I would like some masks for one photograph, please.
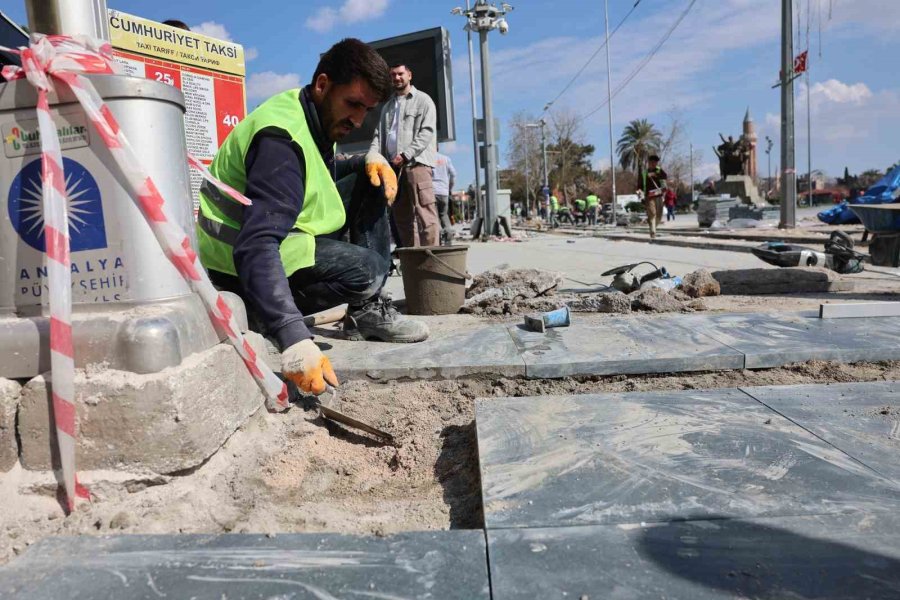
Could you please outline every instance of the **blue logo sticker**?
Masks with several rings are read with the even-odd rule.
[[[70,247],[71,252],[107,248],[107,241],[99,185],[86,168],[74,160],[63,157],[63,165],[68,202],[68,212]],[[42,200],[41,160],[37,159],[25,166],[14,179],[9,191],[8,208],[11,223],[23,241],[41,252],[45,252],[44,226]]]

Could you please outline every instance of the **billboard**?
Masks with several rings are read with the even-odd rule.
[[[402,61],[412,72],[412,84],[418,89],[428,94],[435,103],[437,111],[437,142],[455,141],[455,120],[454,115],[450,41],[448,32],[442,26],[368,43],[379,52],[389,65]],[[367,117],[361,127],[347,135],[339,146],[339,151],[349,153],[359,152],[367,150],[377,125],[382,105],[378,105]]]

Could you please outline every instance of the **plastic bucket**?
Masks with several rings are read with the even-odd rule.
[[[466,264],[468,246],[464,245],[438,246],[401,248],[396,251],[399,256],[406,300],[407,312],[414,315],[435,315],[452,314],[458,312],[465,300],[465,287],[468,276]]]

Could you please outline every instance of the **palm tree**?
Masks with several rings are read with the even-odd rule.
[[[651,123],[645,119],[631,121],[625,128],[617,144],[617,152],[619,156],[619,162],[623,169],[636,171],[641,168],[646,166],[646,159],[650,154],[659,152],[663,142],[661,132]]]

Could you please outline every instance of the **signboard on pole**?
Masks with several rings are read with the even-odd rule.
[[[114,10],[108,10],[111,41],[116,59],[130,76],[149,78],[181,89],[185,99],[185,132],[188,151],[208,166],[219,147],[231,131],[246,115],[244,52],[242,46]],[[202,179],[196,171],[191,170],[191,188],[195,211],[198,207],[198,192]]]

